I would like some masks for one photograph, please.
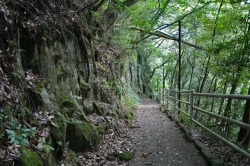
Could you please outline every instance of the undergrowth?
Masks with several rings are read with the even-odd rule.
[[[135,92],[130,89],[128,89],[127,94],[126,93],[123,99],[124,103],[124,108],[127,110],[133,110],[137,109],[139,105],[141,102],[140,98],[139,97]]]
[[[134,112],[138,107],[141,102],[141,101],[138,95],[133,91],[129,88],[128,88],[127,92],[124,96],[122,100],[124,110],[125,110],[123,115],[124,115],[125,118],[129,120],[129,121],[130,126],[133,120],[134,114]]]

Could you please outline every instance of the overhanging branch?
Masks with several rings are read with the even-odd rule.
[[[140,31],[141,32],[147,33],[147,34],[160,37],[171,40],[177,41],[179,40],[178,38],[165,33],[160,31],[151,32],[147,32],[144,30],[139,28],[133,27],[131,27],[131,29]],[[195,48],[201,50],[205,50],[203,47],[198,45],[187,42],[188,41],[181,40],[181,44],[182,43]]]
[[[169,62],[170,58],[169,58],[160,65],[154,68],[150,76],[150,80],[151,80],[156,70],[157,69],[161,68],[163,66],[168,62]]]
[[[206,6],[207,5],[211,3],[212,2],[207,2],[206,4],[201,7],[197,9],[196,10],[196,6],[195,9],[188,13],[182,16],[177,20],[176,20],[173,22],[169,24],[162,25],[158,28],[156,28],[161,30],[173,25],[177,23],[183,19],[194,13],[199,10],[200,10]],[[197,6],[199,3],[198,1]]]

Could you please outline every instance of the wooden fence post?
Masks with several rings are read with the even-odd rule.
[[[189,130],[189,134],[192,135],[193,127],[193,114],[194,100],[193,90],[191,90],[190,95],[190,123]]]
[[[166,100],[167,110],[169,110],[169,102],[168,104],[169,100],[169,90],[170,92],[169,88],[166,92],[167,93]]]
[[[175,89],[174,93],[175,91],[175,101],[174,99],[175,103],[174,101],[174,108],[175,106],[174,111],[174,117],[176,120],[177,116],[177,112],[176,114],[177,110],[177,89]]]

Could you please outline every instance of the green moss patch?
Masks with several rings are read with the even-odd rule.
[[[20,161],[20,165],[23,166],[43,166],[43,163],[41,158],[34,152],[33,152],[30,150],[24,147],[23,146],[20,150],[21,154]]]
[[[131,122],[133,119],[134,114],[133,111],[126,111],[125,110],[124,115],[125,118],[130,120]]]
[[[42,91],[43,86],[44,87],[42,82],[35,82],[35,87],[37,92],[41,93]]]
[[[97,114],[104,116],[109,115],[110,115],[114,117],[118,117],[116,110],[110,108],[112,107],[112,106],[106,103],[97,101],[94,101],[93,104],[95,110]]]
[[[90,90],[91,88],[89,84],[87,84],[81,77],[80,82],[80,88],[83,90]]]
[[[85,99],[83,102],[84,110],[84,112],[85,114],[89,114],[93,113],[94,107],[93,106],[93,102],[89,99]]]
[[[10,105],[6,105],[3,110],[4,110],[5,115],[11,115],[12,107]]]
[[[56,116],[54,117],[53,122],[55,123],[56,127],[51,127],[51,132],[56,142],[62,142],[62,144],[58,146],[62,147],[60,148],[64,147],[65,143],[66,135],[66,122],[64,116],[60,113],[58,112]]]
[[[95,148],[98,145],[99,141],[99,136],[97,128],[89,123],[90,122],[82,121],[78,121],[80,120],[73,122],[72,124],[68,124],[67,127],[67,133],[66,140],[69,141],[69,148],[73,150],[75,152],[84,152],[91,149]]]
[[[128,151],[124,151],[120,153],[119,152],[115,153],[115,156],[122,160],[129,161],[131,158],[132,160],[132,158],[134,154],[132,152]]]
[[[67,153],[70,158],[70,160],[72,163],[76,163],[77,161],[77,157],[75,153],[75,151],[74,153],[71,149],[67,149]]]
[[[47,155],[46,153],[46,157],[45,164],[43,165],[48,166],[57,166],[57,160],[53,152],[51,150]]]
[[[116,157],[112,156],[108,156],[107,159],[109,161],[115,161],[116,159]]]
[[[67,107],[71,108],[75,107],[75,100],[68,95],[64,94],[60,94],[58,97],[60,103],[63,107]]]

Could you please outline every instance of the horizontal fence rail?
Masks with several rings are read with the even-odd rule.
[[[193,95],[198,96],[214,97],[221,98],[225,98],[240,99],[244,99],[242,100],[250,99],[250,95],[244,95],[228,94],[219,94],[203,93],[193,93]],[[179,92],[178,90],[177,93],[182,93],[182,91]]]
[[[213,117],[245,129],[249,131],[250,129],[250,124],[249,124],[233,119],[211,112],[205,110],[195,106],[194,104],[195,98],[196,96],[200,97],[204,97],[221,98],[246,100],[250,99],[250,95],[246,95],[226,94],[221,94],[201,93],[196,93],[192,90],[185,90],[181,91],[173,90],[164,90],[160,97],[160,98],[166,106],[167,110],[169,110],[169,105],[172,105],[174,109],[174,117],[177,121],[178,118],[176,113],[179,112],[189,117],[189,132],[192,136],[193,130],[193,124],[194,124],[200,127],[224,143],[229,146],[236,151],[240,153],[250,159],[250,153],[242,149],[227,139],[223,137],[215,132],[211,130],[194,119],[194,110],[204,114],[206,114]],[[179,93],[184,93],[188,94],[189,101],[177,100],[177,94]],[[177,102],[187,105],[189,108],[189,113],[177,107]],[[170,101],[171,99],[173,102],[172,104]],[[166,102],[163,101],[166,99]],[[171,93],[172,95],[169,94]]]

